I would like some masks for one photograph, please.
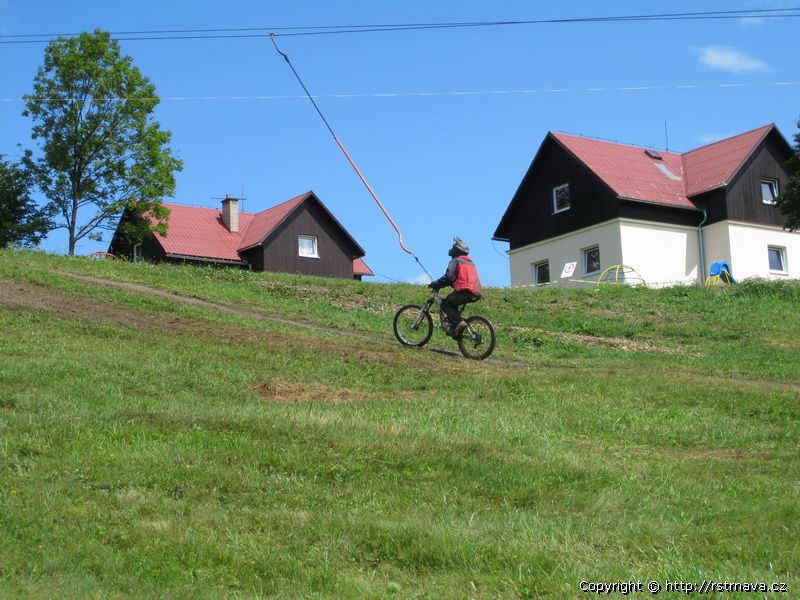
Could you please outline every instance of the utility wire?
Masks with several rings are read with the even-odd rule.
[[[522,20],[459,22],[352,25],[237,28],[152,30],[110,32],[115,36],[145,36],[117,38],[122,41],[205,39],[256,38],[269,31],[276,37],[322,35],[439,29],[488,27],[523,25],[660,21],[759,18],[800,18],[800,6],[790,8],[650,14]],[[62,34],[24,34],[0,35],[0,44],[43,43],[54,37],[75,37],[80,33],[66,33]],[[46,38],[44,39],[20,39],[22,38]]]
[[[712,89],[729,89],[759,87],[779,87],[800,86],[800,81],[786,81],[784,82],[754,82],[687,84],[647,85],[635,85],[616,87],[554,88],[494,90],[391,92],[353,93],[313,94],[312,99],[402,98],[411,97],[431,97],[454,96],[520,95],[613,92],[625,92]],[[148,99],[164,101],[222,101],[285,100],[308,99],[307,95],[256,95],[252,96],[167,96]],[[34,97],[38,101],[67,102],[78,100],[70,97],[46,98]],[[0,97],[0,102],[23,102],[26,98]],[[130,98],[104,98],[104,101],[126,101]],[[147,100],[141,97],[134,100]]]
[[[433,281],[433,278],[421,262],[418,256],[413,253],[405,244],[401,230],[392,218],[383,204],[366,179],[334,131],[296,70],[292,64],[287,54],[281,51],[276,42],[274,34],[270,34],[270,38],[276,50],[284,59],[291,70],[326,127],[367,190],[375,201],[386,218],[397,233],[400,247],[404,251],[415,259],[417,263]]]

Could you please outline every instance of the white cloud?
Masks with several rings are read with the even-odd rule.
[[[736,73],[744,73],[769,70],[768,65],[762,61],[751,56],[744,52],[734,48],[722,46],[706,46],[696,49],[699,54],[701,63],[711,68]]]
[[[407,280],[407,283],[418,285],[426,285],[432,281],[430,277],[426,273],[422,273],[412,278]]]

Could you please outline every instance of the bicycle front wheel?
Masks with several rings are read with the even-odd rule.
[[[482,360],[488,357],[494,350],[496,343],[496,337],[494,329],[490,321],[484,317],[478,316],[471,316],[466,319],[468,326],[458,338],[459,349],[465,357],[476,360]]]
[[[395,336],[402,345],[413,347],[423,347],[430,339],[433,332],[433,323],[430,314],[418,305],[406,305],[399,309],[395,316],[393,326]]]

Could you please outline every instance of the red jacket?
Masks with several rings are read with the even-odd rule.
[[[453,258],[448,265],[446,273],[433,284],[437,287],[443,287],[452,286],[455,291],[468,291],[479,297],[482,296],[482,288],[477,269],[471,259],[468,256],[464,255]]]

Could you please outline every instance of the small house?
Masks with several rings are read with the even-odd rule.
[[[225,197],[220,210],[169,203],[164,204],[170,211],[166,236],[157,232],[138,242],[125,241],[117,230],[109,248],[109,253],[126,256],[133,260],[230,266],[262,271],[293,273],[341,278],[360,279],[374,274],[363,260],[365,252],[314,193],[310,191],[266,210],[256,213],[240,212],[237,198]]]

